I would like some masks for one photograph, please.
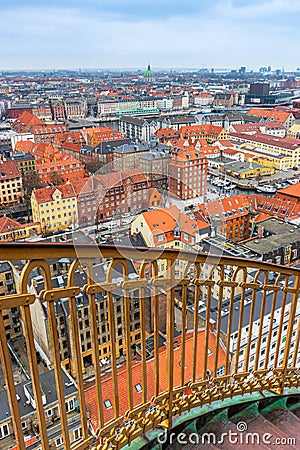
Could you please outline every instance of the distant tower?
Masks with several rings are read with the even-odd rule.
[[[149,82],[153,82],[155,80],[155,76],[153,71],[151,69],[150,64],[149,62],[147,70],[145,71],[144,76],[145,81]]]

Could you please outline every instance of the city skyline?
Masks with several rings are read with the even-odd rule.
[[[248,70],[256,70],[261,66],[271,65],[274,69],[284,67],[286,71],[294,70],[300,65],[295,59],[300,33],[296,26],[300,11],[300,5],[292,1],[274,0],[256,1],[216,0],[207,5],[204,1],[188,0],[184,3],[167,1],[162,5],[156,0],[146,7],[135,0],[130,0],[125,3],[117,0],[109,2],[105,0],[100,4],[94,0],[89,0],[83,6],[80,2],[67,0],[40,3],[35,0],[27,0],[23,2],[17,0],[12,4],[2,5],[0,37],[2,44],[0,52],[1,70],[51,69],[106,68],[122,68],[134,67],[142,70],[150,60],[153,66],[169,69],[225,67],[230,69],[246,65]]]

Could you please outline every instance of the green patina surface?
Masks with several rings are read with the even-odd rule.
[[[295,395],[300,395],[300,389],[292,388],[294,389],[286,389],[282,397],[276,394],[268,391],[256,392],[242,396],[237,396],[220,401],[213,402],[212,404],[194,408],[188,412],[184,412],[181,416],[173,418],[173,424],[171,432],[180,433],[183,429],[186,434],[199,432],[199,428],[198,419],[203,418],[205,423],[206,415],[209,426],[213,429],[221,424],[225,427],[230,423],[228,416],[228,408],[240,405],[246,405],[243,409],[234,414],[234,422],[236,422],[254,417],[259,414],[259,402],[266,399],[266,403],[261,410],[264,415],[271,411],[278,408],[287,409],[286,405],[287,397]],[[161,450],[161,444],[157,443],[157,439],[164,429],[158,428],[147,432],[145,436],[135,439],[131,444],[124,447],[125,450],[136,450],[144,448],[154,450]],[[300,407],[300,397],[299,402],[290,406],[289,409],[292,410]]]

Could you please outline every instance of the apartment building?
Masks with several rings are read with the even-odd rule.
[[[157,124],[155,120],[145,119],[128,116],[122,116],[120,120],[120,131],[129,138],[136,139],[141,142],[149,142],[152,135],[153,136],[157,129]]]
[[[169,167],[171,158],[170,151],[166,150],[166,146],[159,144],[152,148],[151,148],[149,152],[145,152],[139,156],[138,161],[138,166],[143,173],[148,177],[151,186],[154,187],[166,188],[168,183]]]
[[[7,340],[11,340],[21,335],[22,333],[22,328],[20,320],[20,312],[19,308],[3,309],[2,311],[2,315],[4,323],[4,327],[6,335]],[[0,297],[7,295],[11,295],[16,293],[16,284],[15,279],[14,270],[12,266],[9,262],[5,261],[0,263]]]
[[[86,104],[83,100],[79,99],[65,99],[64,102],[65,111],[65,115],[67,119],[81,118],[85,118],[86,108]]]
[[[243,320],[240,327],[240,315],[241,293],[234,296],[231,326],[229,333],[230,351],[235,352],[237,349],[239,353],[238,361],[232,361],[232,365],[236,363],[239,370],[244,369],[244,371],[258,370],[268,368],[281,366],[286,346],[287,333],[292,299],[292,293],[288,292],[286,295],[281,291],[277,292],[275,308],[273,310],[274,294],[273,290],[267,290],[265,294],[263,289],[256,290],[254,301],[251,290],[246,288],[243,312]],[[226,345],[228,333],[228,322],[230,302],[229,296],[222,304],[220,331],[220,335],[223,342]],[[291,349],[297,344],[297,331],[300,314],[300,305],[298,301],[292,332]],[[219,307],[218,306],[219,302],[218,298],[212,298],[210,306],[210,322],[213,327],[217,320]],[[200,318],[204,321],[206,317],[206,299],[204,295],[200,303],[199,314]],[[262,272],[257,279],[258,284],[262,286],[264,283],[264,275]],[[274,274],[274,279],[267,282],[273,286],[277,275]],[[284,286],[286,282],[283,276],[279,283]],[[250,278],[250,282],[254,281],[255,272]],[[291,278],[288,282],[288,286],[292,285],[293,281]],[[260,363],[256,363],[256,352],[259,356],[258,360]],[[288,362],[292,364],[292,353]],[[296,363],[297,365],[300,360],[299,354]],[[264,302],[262,296],[266,296]],[[264,303],[264,310],[261,309]],[[191,309],[190,314],[194,313]],[[270,351],[266,350],[269,346]]]
[[[42,400],[45,412],[47,432],[50,448],[55,448],[59,450],[64,450],[63,439],[60,424],[59,408],[55,382],[54,369],[40,375]],[[42,445],[39,434],[39,428],[37,416],[32,382],[28,380],[15,385],[16,393],[20,412],[22,428],[26,442],[26,446],[32,450],[42,450]],[[78,392],[74,381],[63,368],[62,371],[62,377],[64,389],[66,409],[69,421],[69,436],[71,444],[81,441],[82,433],[80,414],[76,408],[78,404]],[[6,390],[0,391],[0,447],[3,449],[17,449],[14,433],[11,413]]]
[[[82,135],[86,143],[87,144],[91,146],[97,146],[103,142],[113,141],[120,140],[123,138],[123,134],[119,131],[109,127],[99,127],[95,128],[87,128],[83,130],[82,131]]]
[[[240,149],[248,145],[255,147],[264,151],[266,158],[269,154],[270,156],[277,155],[287,157],[289,158],[286,164],[290,164],[285,167],[291,168],[300,165],[300,140],[292,138],[283,138],[272,136],[267,135],[262,133],[257,133],[253,135],[248,135],[241,133],[235,133],[233,132],[228,134],[228,137],[234,146],[236,148]]]
[[[250,203],[248,197],[242,194],[241,195],[226,198],[199,205],[195,213],[198,218],[209,222],[214,228],[216,233],[226,237],[232,241],[237,242],[241,241],[249,237],[250,229],[249,230],[250,212]]]
[[[113,218],[122,218],[123,214],[159,206],[162,206],[162,198],[159,192],[155,188],[151,188],[148,178],[138,170],[132,170],[119,173],[113,172],[88,178],[85,182],[73,182],[74,190],[76,191],[79,217],[79,223],[88,223],[93,224],[97,222],[107,221]]]
[[[189,126],[184,126],[179,129],[180,137],[186,139],[186,138],[194,140],[205,139],[208,144],[212,144],[218,140],[223,140],[227,137],[225,128],[219,126],[211,125],[193,125]]]
[[[181,148],[175,148],[172,150],[169,174],[169,189],[170,193],[184,200],[197,197],[206,194],[207,190],[207,171],[208,163],[207,159],[203,153],[193,147],[183,147]]]
[[[53,120],[63,120],[66,118],[65,114],[65,110],[63,102],[58,100],[52,100],[51,103],[52,116]]]
[[[31,201],[33,221],[41,223],[41,229],[42,233],[46,233],[50,231],[57,231],[77,224],[78,218],[77,201],[76,194],[73,187],[69,182],[67,184],[37,189],[33,190],[31,197]]]
[[[78,160],[74,158],[66,158],[66,159],[48,162],[43,163],[36,166],[36,172],[41,185],[45,186],[58,183],[59,184],[69,181],[73,180],[77,180],[86,176],[87,174],[82,163]]]
[[[17,165],[15,161],[11,160],[4,161],[0,160],[0,205],[9,205],[22,203],[24,197],[22,177]]]
[[[55,135],[67,132],[68,131],[66,125],[63,123],[46,124],[36,116],[28,112],[24,112],[14,121],[11,128],[19,134],[26,133],[33,134],[35,143],[43,142],[48,143],[53,143],[55,140]]]
[[[127,143],[112,149],[112,164],[113,170],[118,172],[136,169],[139,167],[139,160],[141,155],[149,153],[150,148],[148,144],[138,143]]]
[[[148,247],[173,248],[179,250],[186,250],[193,251],[196,245],[205,237],[210,236],[210,225],[202,220],[196,220],[192,219],[186,214],[180,212],[176,205],[166,208],[162,208],[142,213],[131,223],[131,234],[140,233]],[[180,278],[184,276],[184,272],[186,267],[186,262],[177,260],[175,264],[175,276]],[[165,275],[167,268],[166,261],[162,260],[158,264],[159,275]]]
[[[300,263],[300,229],[298,225],[287,223],[274,217],[265,219],[256,222],[254,217],[253,231],[250,239],[243,241],[243,246],[259,254],[262,261],[268,261],[276,264],[287,265],[294,265]]]
[[[12,159],[15,161],[18,168],[23,178],[24,177],[28,177],[35,176],[36,174],[36,167],[35,156],[29,153],[21,152],[16,152],[12,153]]]
[[[242,133],[252,135],[259,133],[276,136],[282,138],[286,137],[286,130],[283,124],[279,122],[265,122],[263,123],[254,123],[230,124],[229,128],[226,129],[230,132]]]
[[[88,369],[92,364],[92,319],[96,320],[98,334],[99,354],[103,366],[109,363],[111,349],[110,344],[111,339],[108,321],[108,302],[106,293],[100,293],[95,295],[96,305],[96,318],[91,317],[89,297],[82,291],[76,298],[76,305],[79,327],[79,334],[84,370]],[[75,375],[74,350],[74,336],[71,323],[69,302],[68,298],[62,298],[56,305],[55,311],[58,330],[58,338],[62,364],[71,374]],[[33,325],[35,332],[36,347],[47,361],[52,361],[51,350],[51,342],[49,338],[49,318],[45,311],[47,311],[47,303],[43,301],[37,301],[32,306],[34,311],[33,320]],[[116,288],[113,293],[114,308],[116,353],[117,357],[121,357],[125,352],[124,305],[124,298],[121,289]],[[129,291],[130,301],[130,321],[132,346],[140,341],[140,310],[139,289]],[[94,278],[97,283],[104,283],[108,265],[104,263],[93,265],[94,273]],[[44,288],[44,281],[42,276],[34,276],[32,289],[38,296]],[[86,273],[81,269],[75,272],[75,284],[82,288],[87,282]],[[67,282],[66,276],[60,275],[52,277],[52,284],[54,288],[63,288]],[[122,267],[119,263],[114,269],[112,282],[122,279]],[[129,279],[138,278],[131,262],[127,261],[128,267]],[[150,308],[148,295],[145,299],[146,315]]]
[[[271,109],[255,108],[251,108],[247,111],[247,115],[256,116],[265,120],[279,122],[283,124],[286,130],[288,130],[292,125],[295,120],[295,117],[291,110],[283,111],[279,109],[275,108]]]

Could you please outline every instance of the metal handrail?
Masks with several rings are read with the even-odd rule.
[[[2,243],[0,247],[0,261],[25,261],[21,271],[17,293],[0,297],[0,353],[6,384],[16,442],[20,450],[25,450],[25,445],[2,313],[17,306],[21,311],[41,442],[43,450],[50,448],[42,399],[36,353],[32,309],[37,299],[47,307],[47,323],[55,374],[64,448],[91,449],[96,436],[97,449],[121,448],[137,437],[158,426],[171,427],[173,418],[194,407],[235,396],[265,390],[281,393],[288,387],[299,387],[299,339],[300,335],[299,304],[300,270],[294,267],[285,267],[266,262],[168,249],[132,248],[108,245],[60,243]],[[62,359],[59,349],[59,335],[55,312],[55,302],[68,297],[72,341],[71,370],[77,381],[82,431],[82,439],[73,445],[68,426],[61,369]],[[95,386],[95,401],[97,412],[96,428],[91,436],[87,409],[83,373],[83,355],[80,341],[79,322],[76,298],[81,292],[88,297],[91,344],[90,354],[93,362]],[[100,370],[99,335],[97,324],[99,295],[105,300],[108,316],[111,376],[110,380],[113,397],[113,416],[108,419],[103,402],[102,391],[104,381]],[[126,356],[127,390],[125,412],[120,395],[116,322],[116,291],[122,302],[123,352]],[[132,292],[139,303],[140,359],[139,368],[140,372],[141,400],[136,402],[133,390],[134,370],[137,363],[132,352]],[[63,287],[53,288],[49,259],[71,258],[67,281]],[[153,356],[153,393],[149,387],[149,363],[146,350],[146,341],[149,331],[146,319],[149,303],[153,321]],[[45,287],[38,295],[29,287],[31,272],[41,267]],[[161,301],[165,304],[166,352],[164,357],[159,346]],[[95,281],[93,264],[97,258],[109,265],[104,280]],[[84,287],[75,285],[75,275],[81,265],[86,267],[86,283]],[[137,275],[134,279],[129,277],[127,259],[136,263]],[[175,346],[175,320],[179,316],[181,324],[181,337]],[[113,272],[117,264],[122,266],[122,275],[116,283]],[[175,261],[180,261],[183,266],[178,276]],[[166,270],[162,272],[158,265],[165,261]],[[275,330],[277,334],[275,352],[273,336]],[[199,315],[200,300],[204,313]],[[191,367],[185,366],[188,357]],[[167,373],[160,374],[163,366]],[[280,345],[284,336],[284,348]],[[146,268],[151,270],[146,277]],[[251,294],[251,302],[246,301]]]

